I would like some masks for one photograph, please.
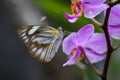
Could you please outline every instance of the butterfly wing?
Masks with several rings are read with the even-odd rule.
[[[30,39],[33,35],[33,33],[35,33],[40,26],[25,26],[21,27],[18,31],[18,34],[22,39],[26,45],[28,48],[30,44]]]
[[[61,31],[59,31],[52,27],[48,26],[49,27],[32,26],[25,26],[18,30],[18,33],[26,45],[29,49],[30,52],[32,56],[40,60],[47,62],[51,61],[55,55],[55,54],[57,51],[61,43],[63,36],[61,33]]]

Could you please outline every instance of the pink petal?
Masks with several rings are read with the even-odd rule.
[[[76,33],[71,33],[69,36],[64,39],[62,44],[63,52],[67,54],[68,55],[70,55],[72,51],[76,46]]]
[[[83,2],[95,4],[101,4],[105,2],[107,0],[83,0]]]
[[[86,43],[93,34],[94,32],[94,26],[90,24],[89,24],[85,26],[80,29],[77,33],[77,38],[78,44],[81,44],[79,45]]]
[[[67,62],[63,64],[63,66],[72,65],[76,63],[77,62],[79,57],[81,53],[78,49],[77,52],[73,55],[72,56]]]
[[[101,33],[94,33],[94,34],[91,38],[85,45],[85,47],[95,51],[96,52],[100,54],[106,52],[107,50],[107,46],[106,42],[105,35]]]
[[[115,39],[120,39],[120,25],[114,25],[110,26],[109,24],[109,28],[108,26],[110,36]]]
[[[79,18],[72,18],[74,19],[69,19],[67,20],[71,23],[75,23],[78,19]]]
[[[85,53],[87,57],[91,63],[96,63],[106,58],[106,55],[104,54],[99,54],[91,50],[87,49],[85,49]]]
[[[84,16],[87,18],[94,18],[95,17],[103,11],[107,9],[109,6],[105,4],[96,5],[90,4],[85,4],[83,5],[84,9]]]
[[[73,23],[77,21],[78,19],[77,15],[71,15],[67,13],[65,13],[66,20],[67,18],[69,22]]]
[[[120,9],[120,4],[117,5],[113,7],[112,7],[109,19],[109,25],[120,25],[120,11],[119,13]]]
[[[109,19],[109,21],[108,26],[109,24],[108,28],[110,36],[115,39],[120,39],[120,13],[117,11],[120,11],[120,4],[115,5],[117,6],[112,7]]]

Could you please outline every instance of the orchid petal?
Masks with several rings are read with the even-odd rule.
[[[89,41],[89,43],[88,41],[85,45],[86,48],[96,51],[95,52],[102,54],[100,53],[103,53],[107,51],[107,46],[106,42],[105,35],[100,33],[94,33],[94,34]]]
[[[62,48],[63,46],[63,52],[67,53],[66,54],[66,55],[70,55],[72,51],[76,46],[75,42],[76,44],[76,33],[72,33],[67,37],[63,40]]]
[[[109,19],[109,25],[120,25],[120,12],[117,11],[120,11],[120,4],[117,5],[113,7],[112,7]]]
[[[78,19],[79,18],[72,18],[74,19],[69,19],[67,20],[71,23],[75,23]]]
[[[77,33],[77,37],[78,41],[77,39],[78,43],[79,44],[83,44],[85,42],[93,35],[94,31],[94,26],[90,24],[89,24],[85,26],[80,29]]]
[[[110,36],[115,39],[120,39],[120,25],[111,25],[110,27],[110,24],[108,28]]]
[[[93,18],[99,14],[103,11],[107,9],[109,6],[105,4],[96,5],[90,4],[85,4],[83,5],[84,9],[84,16],[87,18]]]
[[[84,3],[88,3],[97,4],[101,4],[105,2],[107,0],[83,0]]]
[[[69,22],[73,23],[77,21],[78,19],[79,18],[75,15],[71,15],[67,13],[65,13],[66,20],[67,18]]]
[[[99,54],[94,51],[88,49],[84,49],[85,51],[85,53],[87,57],[91,63],[96,63],[106,58],[106,55],[104,54]]]
[[[64,66],[71,65],[75,64],[78,60],[79,57],[81,53],[78,49],[74,55],[72,55],[72,56],[67,62],[62,65]]]

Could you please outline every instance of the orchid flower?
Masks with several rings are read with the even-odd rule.
[[[106,55],[102,53],[105,53],[107,51],[106,40],[104,34],[100,33],[94,33],[94,26],[90,24],[87,25],[82,28],[77,32],[73,32],[67,37],[63,40],[63,45],[62,43],[63,51],[67,56],[68,54],[68,58],[69,58],[67,62],[64,64],[62,65],[64,66],[68,65],[72,65],[86,57],[84,56],[83,52],[84,54],[84,51],[87,57],[91,63],[95,63],[100,61],[106,58]]]
[[[108,24],[108,28],[110,36],[115,39],[120,39],[120,12],[117,11],[120,11],[120,4],[119,4],[117,5],[113,7],[112,7],[109,19]]]
[[[79,17],[83,16],[82,15],[83,12],[85,14],[83,15],[87,18],[93,18],[99,14],[103,11],[107,9],[109,6],[106,4],[103,3],[107,0],[70,0],[72,1],[71,5],[72,15],[71,15],[66,12],[65,11],[66,20],[67,18],[69,22],[73,23],[77,21]]]

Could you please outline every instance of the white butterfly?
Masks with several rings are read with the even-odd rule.
[[[47,25],[48,26],[27,26],[21,27],[18,31],[19,36],[20,36],[28,48],[30,53],[31,53],[32,56],[40,60],[40,61],[49,62],[54,58],[56,52],[57,52],[60,45],[62,41],[64,34],[61,27],[60,27],[57,29],[56,29],[52,27]]]

